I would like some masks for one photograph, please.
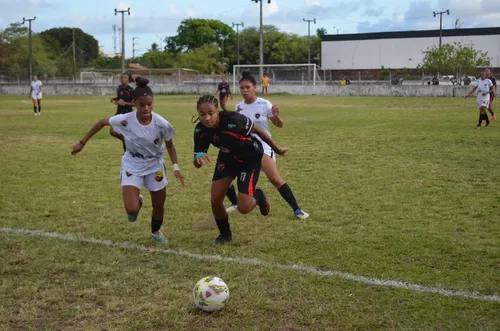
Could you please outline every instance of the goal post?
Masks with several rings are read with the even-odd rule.
[[[267,64],[265,65],[242,64],[233,66],[233,91],[236,91],[237,86],[243,72],[248,71],[256,78],[258,86],[261,86],[260,68],[262,72],[270,77],[270,89],[272,92],[298,94],[311,94],[316,95],[319,86],[324,86],[325,82],[324,75],[321,75],[322,70],[317,64]]]

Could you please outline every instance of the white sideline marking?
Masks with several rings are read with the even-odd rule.
[[[364,284],[378,286],[399,288],[419,292],[432,293],[446,296],[459,297],[484,301],[500,302],[500,296],[496,295],[485,295],[474,292],[459,291],[433,287],[428,287],[421,285],[401,281],[381,279],[355,275],[348,273],[331,270],[321,270],[313,267],[294,264],[290,265],[270,262],[253,258],[230,257],[219,255],[208,255],[189,252],[181,250],[167,249],[152,247],[126,242],[115,242],[90,237],[88,238],[70,234],[65,234],[32,230],[8,228],[1,228],[0,231],[10,234],[18,234],[32,236],[58,239],[62,240],[96,244],[119,248],[136,250],[144,252],[169,254],[187,257],[192,259],[225,262],[244,265],[250,265],[263,267],[271,269],[292,270],[327,277],[336,277],[341,279]]]

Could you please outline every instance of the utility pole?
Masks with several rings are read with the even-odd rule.
[[[31,19],[27,19],[23,17],[23,25],[25,22],[29,22],[29,77],[30,75],[29,80],[31,82],[33,76],[32,69],[32,33],[31,22],[35,20],[36,20],[36,15],[35,17]]]
[[[236,25],[237,31],[237,64],[240,65],[240,49],[239,32],[239,26],[245,27],[243,22],[239,23],[234,23],[233,21],[232,26],[233,27],[235,27]]]
[[[341,29],[339,29],[334,26],[333,28],[336,30],[338,36],[340,30]]]
[[[442,41],[442,15],[446,13],[448,15],[450,15],[450,11],[448,9],[445,11],[437,12],[433,12],[433,16],[436,17],[438,15],[440,15],[440,28],[439,45],[439,49],[441,49]]]
[[[264,54],[264,47],[263,28],[263,5],[262,0],[250,0],[255,2],[256,3],[260,2],[260,68],[259,66],[260,70],[259,72],[261,78],[263,75]],[[270,4],[272,0],[268,0],[268,4]]]
[[[303,18],[303,21],[308,23],[308,64],[311,64],[311,48],[310,31],[310,24],[312,21],[315,25],[316,23],[316,19],[307,19]],[[310,67],[309,65],[308,70],[308,79],[310,79],[311,78]]]
[[[128,10],[119,10],[115,9],[115,15],[117,15],[119,13],[123,14],[122,15],[122,29],[121,27],[122,37],[121,57],[122,59],[121,68],[123,73],[125,70],[125,31],[124,14],[127,13],[130,17],[130,8],[126,9]]]
[[[137,43],[135,43],[135,39],[139,39],[139,37],[134,37],[132,38],[133,42],[132,49],[133,53],[132,57],[134,60],[135,56],[135,52],[136,50],[135,46],[139,44]]]
[[[117,26],[115,25],[113,25],[113,32],[114,48],[114,53],[116,56],[117,52],[117,35],[116,37]]]
[[[72,47],[73,51],[73,80],[75,80],[76,72],[76,53],[75,36],[75,30],[73,27],[72,31],[73,39]]]

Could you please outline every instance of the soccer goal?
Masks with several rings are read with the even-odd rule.
[[[233,65],[233,91],[237,91],[237,86],[243,72],[247,71],[251,73],[257,81],[259,91],[262,86],[261,81],[264,74],[268,76],[270,80],[269,89],[269,93],[285,93],[309,95],[315,95],[319,91],[319,87],[324,87],[325,83],[324,71],[318,65],[314,64],[272,64],[268,65]]]

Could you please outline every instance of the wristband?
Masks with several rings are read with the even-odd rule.
[[[85,144],[82,140],[78,141],[84,146],[85,146]]]
[[[195,153],[195,155],[194,155],[196,160],[200,158],[202,156],[206,154],[205,152],[197,152],[199,153]]]
[[[178,164],[176,163],[174,164],[173,165],[173,170],[176,171],[180,171],[180,168]]]

